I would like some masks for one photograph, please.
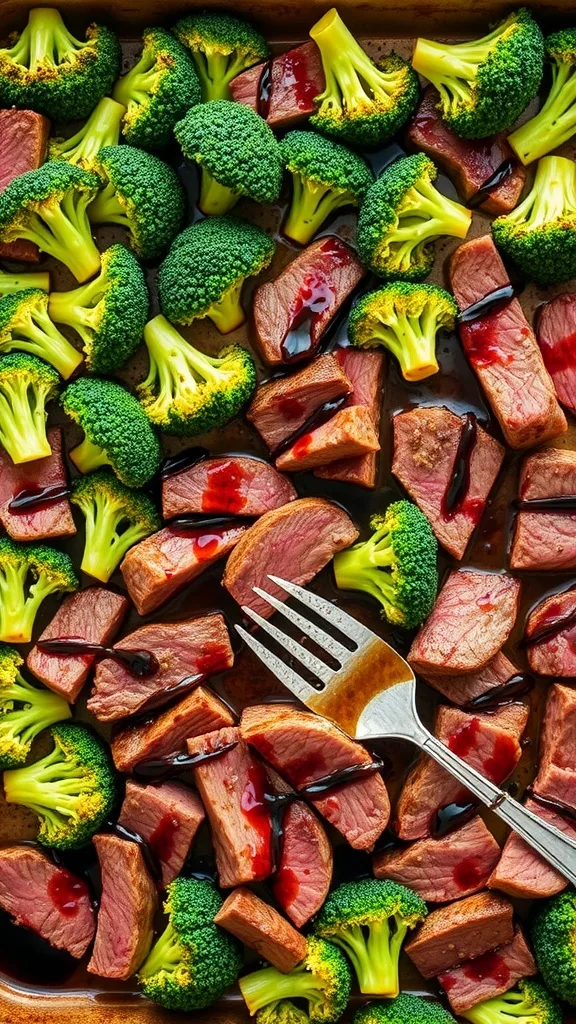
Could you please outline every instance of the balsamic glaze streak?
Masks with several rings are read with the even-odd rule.
[[[344,406],[350,396],[346,394],[335,399],[326,402],[319,407],[307,418],[303,424],[294,431],[278,445],[273,450],[271,454],[275,458],[291,448],[296,442],[301,437],[327,422],[334,414],[337,411]]]
[[[576,608],[567,615],[556,617],[535,631],[532,635],[523,637],[520,646],[526,648],[535,646],[545,641],[571,627],[576,625]]]
[[[8,511],[12,514],[30,514],[46,506],[57,502],[67,497],[71,494],[71,490],[67,486],[59,485],[50,485],[40,488],[27,488],[20,491],[8,504]]]
[[[447,488],[443,501],[443,513],[445,517],[452,518],[458,511],[468,492],[470,480],[470,463],[471,455],[477,439],[477,420],[473,413],[468,412],[465,417],[454,461],[451,480]]]
[[[514,504],[515,508],[519,511],[534,512],[576,512],[576,495],[560,495],[551,497],[532,499],[517,499]]]
[[[134,776],[145,781],[153,780],[159,782],[180,775],[201,764],[215,759],[238,746],[238,741],[233,741],[208,752],[192,755],[180,753],[162,758],[143,761],[136,765],[133,772]]]
[[[458,314],[457,321],[462,324],[469,323],[498,311],[506,307],[516,294],[512,285],[506,285],[489,293],[481,299],[467,307]]]
[[[513,676],[502,685],[495,687],[471,700],[463,705],[463,710],[473,711],[480,709],[494,709],[513,702],[516,698],[525,694],[531,690],[534,684],[534,677],[528,673],[520,673]]]
[[[469,199],[467,203],[469,208],[474,209],[482,205],[483,202],[490,198],[492,192],[504,182],[513,172],[516,166],[516,161],[512,158],[506,158],[499,166],[489,177],[483,184]]]
[[[134,675],[140,678],[149,677],[157,673],[160,667],[158,661],[151,652],[144,650],[113,648],[107,647],[99,643],[93,643],[78,637],[58,637],[60,638],[39,639],[36,644],[43,652],[59,655],[75,657],[83,655],[93,655],[96,659],[109,658],[122,664]]]

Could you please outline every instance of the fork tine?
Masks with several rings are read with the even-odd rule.
[[[340,630],[342,634],[362,645],[376,638],[376,634],[338,607],[308,590],[274,575],[268,574],[268,578],[294,597],[323,617]]]
[[[306,635],[313,640],[322,648],[334,657],[343,666],[355,655],[356,651],[351,651],[333,637],[289,606],[272,595],[258,587],[253,587],[254,592],[264,599],[286,618],[296,626]]]
[[[243,613],[249,617],[283,647],[287,651],[299,660],[303,665],[317,676],[326,685],[335,673],[328,666],[294,639],[247,606],[242,606]],[[267,599],[268,595],[262,591],[260,595]]]
[[[250,633],[237,623],[235,629],[247,645],[282,683],[298,698],[305,703],[314,695],[318,695],[318,690],[311,686],[308,682],[262,644]]]

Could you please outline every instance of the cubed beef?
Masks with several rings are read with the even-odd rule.
[[[92,940],[96,928],[89,890],[85,882],[66,869],[57,865],[43,852],[33,847],[22,845],[0,848],[0,906],[17,924],[33,930],[54,947],[65,950],[74,958],[82,958]]]
[[[162,883],[164,887],[179,875],[187,858],[196,833],[205,816],[204,809],[196,793],[180,782],[165,782],[160,784],[142,785],[130,779],[126,782],[126,790],[119,817],[119,823],[144,838],[159,861],[162,872]]]
[[[263,960],[268,961],[281,971],[288,972],[304,959],[307,951],[306,939],[273,908],[248,889],[239,888],[229,895],[214,919],[216,923],[234,935],[247,946],[256,951]]]
[[[499,948],[496,952],[488,952],[475,960],[440,975],[438,979],[444,989],[454,1013],[460,1014],[480,1002],[496,997],[511,989],[520,979],[536,974],[536,965],[521,931],[517,926],[512,940]]]
[[[563,890],[568,884],[567,879],[554,868],[531,847],[515,832],[511,831],[504,846],[501,856],[488,881],[488,887],[497,889],[517,898],[547,898]],[[525,806],[544,820],[559,829],[572,839],[576,841],[576,824],[535,800],[527,799]]]
[[[69,500],[65,497],[39,505],[26,512],[11,512],[9,506],[13,499],[25,491],[39,492],[48,487],[66,488],[67,484],[66,472],[62,458],[62,437],[60,428],[52,427],[46,432],[52,452],[50,456],[31,462],[15,465],[5,451],[0,450],[0,522],[10,537],[17,541],[32,541],[74,535],[76,531]]]
[[[297,497],[295,490],[289,479],[279,474],[273,466],[261,459],[243,456],[226,456],[200,460],[188,469],[168,476],[162,483],[162,505],[164,518],[201,513],[257,516],[283,505]]]
[[[576,293],[561,294],[540,308],[537,323],[537,338],[547,370],[551,376],[560,402],[576,414]]]
[[[150,950],[153,939],[153,920],[158,907],[158,900],[156,888],[147,871],[142,852],[137,844],[112,835],[96,835],[93,840],[98,856],[102,881],[102,891],[94,946],[87,970],[102,977],[126,980],[138,970]]]
[[[270,76],[268,110],[261,109],[262,114],[272,128],[285,130],[298,124],[309,117],[315,109],[314,98],[322,92],[325,86],[325,80],[319,51],[315,43],[310,41],[273,58],[270,64]],[[266,65],[260,64],[238,75],[231,83],[232,98],[251,107],[259,113],[260,80]]]
[[[576,569],[576,512],[521,511],[517,515],[513,546],[510,561],[511,567],[518,569],[567,571]],[[574,496],[576,502],[576,451],[548,448],[526,458],[523,464],[520,476],[519,495],[522,501],[566,496]]]
[[[129,607],[129,602],[125,596],[103,587],[94,586],[65,597],[51,621],[41,634],[40,640],[60,638],[81,638],[92,643],[110,644],[120,628]],[[95,659],[93,655],[68,656],[44,652],[36,645],[30,651],[26,660],[27,667],[37,678],[71,702],[75,702],[89,674]]]
[[[531,670],[542,675],[571,678],[576,677],[576,587],[563,592],[555,594],[541,602],[530,614],[526,628],[526,637],[529,638],[542,631],[542,641],[529,646],[526,650]]]
[[[428,518],[440,544],[457,559],[462,559],[470,538],[483,513],[488,496],[500,469],[505,451],[499,443],[478,426],[467,464],[468,472],[467,488],[462,500],[452,510],[446,509],[446,496],[454,476],[456,459],[466,420],[443,407],[419,407],[396,415],[393,420],[394,438],[394,454],[392,471],[411,497],[417,503]]]
[[[513,908],[509,900],[495,893],[481,892],[432,911],[420,926],[415,936],[405,945],[405,950],[423,978],[431,978],[458,965],[463,961],[474,959],[511,941],[514,935]]]
[[[153,676],[137,677],[128,667],[113,659],[105,659],[98,663],[94,679],[94,686],[87,708],[101,721],[113,721],[136,713],[145,707],[157,706],[169,697],[166,691],[190,677],[197,677],[198,683],[203,677],[231,668],[234,658],[226,622],[220,613],[172,623],[163,622],[146,624],[125,637],[114,646],[120,649],[144,650],[154,654],[159,664],[159,670]]]
[[[546,369],[537,343],[518,300],[514,298],[503,308],[459,327],[464,349],[493,409],[508,443],[513,448],[528,448],[564,433],[567,428],[566,419],[558,403],[552,381]],[[490,236],[486,235],[463,244],[453,254],[450,265],[452,288],[461,310],[510,283],[505,268]]]
[[[359,457],[381,449],[370,411],[366,406],[346,406],[337,411],[327,422],[300,436],[291,447],[281,454],[276,461],[277,469],[288,472],[299,472],[328,464],[337,460]]]
[[[283,344],[293,328],[301,336],[304,331],[308,332],[309,344],[306,355],[315,350],[324,332],[338,310],[365,275],[365,271],[356,254],[346,243],[333,236],[322,236],[294,258],[275,280],[260,285],[255,292],[253,305],[256,336],[262,356],[268,364],[277,365],[287,361],[283,349]],[[311,305],[319,309],[306,319],[305,314]]]
[[[39,168],[46,159],[50,126],[50,121],[39,113],[29,110],[17,110],[12,108],[0,110],[0,137],[2,144],[0,163],[0,192],[4,190],[10,182],[24,172]],[[34,262],[40,261],[38,247],[33,243],[24,239],[19,239],[9,243],[0,244],[0,258]]]
[[[457,705],[464,705],[489,691],[502,686],[518,674],[518,670],[506,656],[500,651],[487,664],[477,671],[453,676],[437,675],[431,672],[421,671],[422,677],[433,687],[453,703]]]
[[[520,591],[520,582],[506,574],[487,573],[465,570],[453,570],[449,575],[440,592],[433,610],[411,645],[408,660],[415,671],[447,676],[474,672],[486,665],[500,650],[508,638],[516,620]]]
[[[576,812],[576,689],[555,683],[548,690],[546,705],[540,739],[540,759],[538,773],[533,784],[533,791],[543,798],[555,801]]]

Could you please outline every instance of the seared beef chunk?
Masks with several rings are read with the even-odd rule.
[[[129,602],[126,597],[104,587],[90,587],[66,597],[51,621],[41,634],[40,640],[59,638],[82,638],[89,642],[109,645],[116,635],[129,608]],[[63,656],[41,651],[38,646],[34,646],[27,656],[26,663],[30,671],[48,687],[61,694],[70,702],[75,702],[88,676],[94,662],[94,657],[89,655]]]
[[[555,594],[546,599],[535,608],[530,615],[527,623],[526,634],[528,638],[558,623],[559,628],[538,643],[528,647],[527,651],[530,668],[535,672],[542,675],[571,678],[576,677],[576,617],[576,591],[576,586],[562,593]],[[561,627],[561,622],[566,622],[565,628]]]
[[[576,569],[576,512],[519,511],[517,518],[510,563],[512,568],[522,569],[566,571]],[[524,501],[573,495],[576,503],[576,451],[549,448],[528,457],[523,463],[519,486],[519,498]]]
[[[500,890],[513,897],[522,898],[542,898],[549,897],[563,890],[568,884],[568,880],[540,856],[516,833],[511,831],[503,848],[502,855],[488,881],[489,887]],[[527,808],[576,841],[576,824],[535,800],[528,799],[525,804]]]
[[[433,672],[421,671],[422,677],[433,687],[453,703],[457,705],[464,705],[491,690],[500,687],[518,674],[518,670],[500,650],[487,664],[477,671],[454,676],[437,675]]]
[[[259,104],[261,80],[266,64],[260,64],[238,75],[231,83],[232,98],[251,107],[265,117],[269,125],[275,129],[287,129],[307,119],[315,110],[314,98],[324,90],[325,80],[319,51],[315,43],[310,41],[273,58],[270,64],[270,76],[268,110]]]
[[[298,709],[292,705],[271,704],[249,707],[243,712],[240,724],[241,736],[297,789],[349,766],[369,763],[372,759],[366,750],[326,719]],[[334,788],[321,795],[309,795],[308,799],[326,819],[340,831],[351,845],[358,849],[370,849],[387,825],[390,807],[386,786],[378,773],[370,775]]]
[[[138,970],[151,948],[153,937],[153,921],[158,905],[157,890],[147,871],[142,853],[138,845],[111,835],[96,835],[93,840],[99,858],[102,881],[102,891],[94,946],[87,970],[102,977],[126,980]]]
[[[203,677],[231,668],[234,657],[225,620],[220,613],[172,623],[151,623],[141,627],[125,637],[114,646],[121,649],[144,650],[153,654],[159,663],[159,670],[150,677],[138,677],[125,666],[114,659],[106,659],[98,663],[94,680],[94,688],[87,707],[101,721],[112,721],[134,714],[144,707],[162,702],[163,692],[192,676]]]
[[[357,458],[381,449],[371,414],[367,407],[358,405],[340,409],[325,423],[298,438],[293,445],[279,456],[275,464],[279,470],[290,472],[304,471],[342,459]]]
[[[481,892],[432,911],[419,928],[416,934],[404,948],[423,978],[431,978],[458,965],[463,961],[474,959],[512,940],[514,932],[512,903],[496,893]]]
[[[538,773],[533,784],[534,792],[540,796],[560,803],[576,812],[576,690],[556,683],[549,687],[540,740],[540,760]]]
[[[464,349],[493,409],[508,443],[513,448],[529,448],[564,433],[567,428],[566,419],[558,403],[551,380],[532,332],[518,300],[514,299],[502,309],[459,327]],[[452,287],[461,311],[494,291],[510,284],[505,268],[490,236],[486,235],[463,244],[453,254],[450,266]]]
[[[62,435],[59,427],[52,427],[46,432],[52,451],[50,456],[28,463],[15,465],[5,451],[0,450],[0,522],[10,537],[17,541],[36,541],[44,539],[73,535],[76,531],[69,501],[64,497],[53,502],[38,505],[23,513],[10,512],[9,505],[23,491],[39,492],[48,487],[66,488],[67,478],[62,458]]]
[[[306,939],[298,932],[273,908],[248,889],[239,888],[229,895],[214,919],[216,924],[224,928],[248,946],[256,951],[262,959],[269,962],[283,972],[289,972],[305,957],[307,950]]]
[[[58,866],[44,853],[33,847],[20,845],[0,849],[0,908],[11,916],[17,924],[31,929],[56,948],[65,950],[73,957],[82,958],[94,936],[95,924],[89,891],[85,882],[64,868]]]
[[[159,861],[162,871],[162,884],[165,888],[180,873],[187,858],[196,833],[205,816],[204,809],[196,793],[180,782],[171,781],[153,785],[142,785],[130,779],[126,782],[126,790],[119,817],[119,823],[144,838]]]
[[[24,172],[39,168],[45,161],[50,131],[50,121],[45,116],[30,110],[2,109],[0,113],[0,138],[2,142],[0,161],[0,192],[4,190],[12,180]],[[40,259],[38,248],[35,244],[23,238],[9,243],[0,243],[0,258],[36,262]]]
[[[394,455],[392,471],[411,497],[428,517],[439,542],[457,559],[462,559],[471,536],[483,513],[488,496],[500,469],[505,451],[499,443],[479,427],[468,461],[468,485],[462,501],[451,510],[446,507],[446,497],[454,475],[455,462],[465,423],[464,419],[442,407],[419,407],[394,416]]]
[[[489,952],[478,958],[440,975],[438,979],[444,989],[454,1013],[459,1014],[480,1002],[497,997],[512,988],[520,979],[536,974],[536,965],[521,930],[517,927],[512,941],[502,946],[495,952]]]
[[[559,400],[576,414],[576,294],[561,294],[543,306],[537,324],[537,338],[546,367],[552,378]]]
[[[510,634],[516,618],[520,591],[520,582],[505,574],[484,573],[466,570],[455,570],[450,573],[440,592],[432,612],[413,642],[408,655],[408,660],[415,671],[447,676],[475,672],[488,663],[500,650]]]
[[[330,561],[335,553],[351,545],[358,538],[358,531],[349,516],[337,506],[322,498],[303,498],[265,514],[248,530],[228,559],[222,583],[240,605],[249,607],[266,618],[274,612],[269,604],[255,594],[252,588],[258,586],[283,600],[286,594],[267,577],[269,573],[304,586]]]
[[[199,513],[221,515],[259,516],[296,498],[296,492],[290,481],[278,473],[270,464],[260,459],[237,456],[226,456],[202,460],[183,472],[169,476],[162,482],[162,499],[163,515],[165,519]]]

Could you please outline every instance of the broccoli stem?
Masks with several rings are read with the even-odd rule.
[[[347,926],[344,932],[330,936],[330,940],[343,949],[353,964],[358,980],[360,991],[365,994],[395,997],[399,992],[398,962],[402,943],[408,927],[395,919],[397,926],[396,930],[391,931],[388,919],[370,924],[366,939],[361,926]]]
[[[427,178],[423,177],[409,191],[405,197],[406,208],[398,213],[398,226],[393,232],[394,240],[408,242],[413,249],[417,242],[437,237],[444,234],[465,239],[470,227],[472,212],[439,192]]]
[[[549,94],[539,112],[509,136],[508,141],[513,150],[524,165],[528,165],[558,147],[571,138],[576,130],[576,74],[574,65],[563,62],[552,64],[552,82]]]
[[[24,324],[14,327],[11,333],[11,342],[5,346],[6,351],[17,350],[29,352],[45,360],[55,367],[64,379],[69,378],[83,360],[82,354],[59,332],[46,313],[40,310],[33,310],[28,321]]]
[[[89,209],[89,217],[92,223],[115,223],[130,229],[130,222],[125,210],[117,197],[115,187],[112,182],[108,182],[102,190],[97,195],[91,203]]]
[[[29,607],[24,595],[24,590],[28,569],[27,565],[17,566],[5,562],[0,571],[0,640],[8,643],[15,642],[28,642],[31,638],[32,629],[36,607],[30,612]]]
[[[58,10],[51,8],[34,8],[29,13],[29,20],[19,42],[26,36],[26,49],[25,60],[22,60],[23,53],[19,52],[20,61],[28,66],[33,72],[42,67],[55,67],[88,44],[74,38],[67,29]]]
[[[111,464],[109,458],[103,450],[85,437],[83,441],[70,452],[69,456],[78,471],[84,474],[90,472],[99,467]]]
[[[162,71],[156,67],[156,60],[151,48],[145,48],[140,59],[134,67],[117,81],[112,94],[114,100],[118,103],[129,109],[133,104],[140,105],[147,103],[157,84],[162,79]]]
[[[138,972],[139,979],[143,980],[156,974],[161,971],[172,973],[182,961],[182,951],[179,944],[179,938],[170,920],[164,931],[154,945],[148,957]]]
[[[240,327],[246,321],[246,315],[241,304],[241,294],[243,283],[243,278],[227,290],[219,301],[211,305],[206,314],[212,321],[221,334],[230,333]]]
[[[292,172],[293,191],[291,204],[282,230],[284,235],[302,245],[306,245],[319,229],[328,216],[337,209],[352,204],[357,204],[350,192],[336,190],[331,187],[309,179],[296,172]]]
[[[98,104],[86,122],[79,131],[68,139],[58,142],[55,147],[56,158],[65,160],[72,164],[87,167],[92,166],[100,149],[106,146],[114,146],[118,144],[120,133],[121,123],[125,113],[125,106],[105,96]]]
[[[538,163],[532,188],[527,196],[511,213],[506,215],[506,222],[512,225],[520,224],[527,233],[536,230],[576,212],[576,167],[573,161],[564,157],[544,156]]]
[[[309,1000],[317,1000],[321,985],[314,974],[302,967],[298,967],[288,974],[284,974],[274,967],[268,967],[245,976],[239,980],[239,985],[250,1015],[254,1015],[257,1011],[270,1003],[278,1001],[282,999],[301,998]]]
[[[215,180],[205,166],[201,166],[201,181],[200,196],[198,204],[200,210],[207,216],[223,215],[233,208],[239,198],[239,194],[219,183]]]
[[[49,291],[50,283],[50,276],[48,272],[35,272],[9,273],[0,271],[0,298],[4,296],[28,289],[39,289],[45,291]]]
[[[534,1006],[532,1000],[527,1000],[523,993],[516,991],[509,991],[502,996],[486,1000],[463,1012],[461,1016],[473,1024],[493,1024],[501,1019],[505,1022],[509,1018],[519,1017],[527,1019],[533,1016],[536,1024],[540,1019],[540,1008]]]
[[[414,70],[429,80],[439,91],[443,99],[449,103],[453,98],[464,103],[472,98],[472,86],[476,77],[479,65],[485,61],[496,43],[508,29],[513,17],[509,17],[490,33],[478,40],[456,44],[443,44],[420,38],[417,41],[412,60]]]
[[[139,526],[128,522],[125,509],[121,504],[108,496],[96,493],[90,501],[82,502],[81,506],[85,517],[85,544],[81,567],[84,572],[103,582],[108,582],[126,551],[141,538],[142,532]],[[120,530],[122,523],[127,528]]]
[[[373,337],[381,341],[397,359],[403,376],[406,380],[417,381],[435,374],[439,369],[435,349],[435,336],[436,324],[434,314],[425,309],[423,313],[424,323],[420,317],[400,313],[390,322],[381,321],[379,325],[374,326]]]
[[[366,541],[362,541],[334,556],[333,565],[337,588],[347,590],[362,590],[368,592],[383,605],[386,616],[390,622],[398,619],[395,601],[395,591],[389,572],[383,571],[394,564],[395,559],[388,529],[384,527],[376,532]]]
[[[207,54],[199,50],[192,50],[191,55],[197,70],[201,86],[202,100],[231,99],[230,81],[245,69],[245,60],[240,56],[215,52]]]
[[[328,100],[333,109],[338,101],[335,97],[339,98],[341,107],[350,113],[361,113],[371,99],[376,99],[386,104],[390,101],[391,94],[396,87],[397,76],[384,73],[377,68],[345,25],[336,10],[332,8],[311,28],[310,35],[319,47],[326,80],[325,91],[315,98],[315,103],[322,104],[323,100]]]
[[[73,328],[80,336],[86,348],[90,348],[92,341],[92,331],[97,328],[99,314],[97,306],[105,291],[101,274],[89,282],[75,289],[65,292],[54,292],[50,294],[48,312],[53,321]]]
[[[64,264],[80,283],[93,276],[100,269],[100,254],[92,238],[86,208],[91,200],[91,193],[82,193],[75,199],[75,193],[71,192],[62,199],[61,205],[45,203],[20,226],[16,237],[27,239],[37,244],[39,248]]]
[[[76,817],[79,796],[85,793],[90,793],[93,788],[93,780],[87,775],[79,775],[75,765],[66,760],[59,748],[55,747],[53,751],[42,759],[30,765],[4,773],[4,790],[6,802],[21,804],[38,809],[42,815],[51,811],[60,816]]]
[[[0,687],[0,707],[13,702],[25,705],[20,708],[8,708],[3,714],[0,710],[0,756],[6,741],[15,740],[25,749],[43,729],[72,716],[71,708],[62,696],[49,690],[32,686],[25,681],[19,674],[17,679],[6,687]]]
[[[21,464],[49,456],[52,451],[46,435],[46,419],[41,384],[31,385],[28,381],[16,382],[5,381],[0,394],[0,442],[6,450],[15,464]]]

